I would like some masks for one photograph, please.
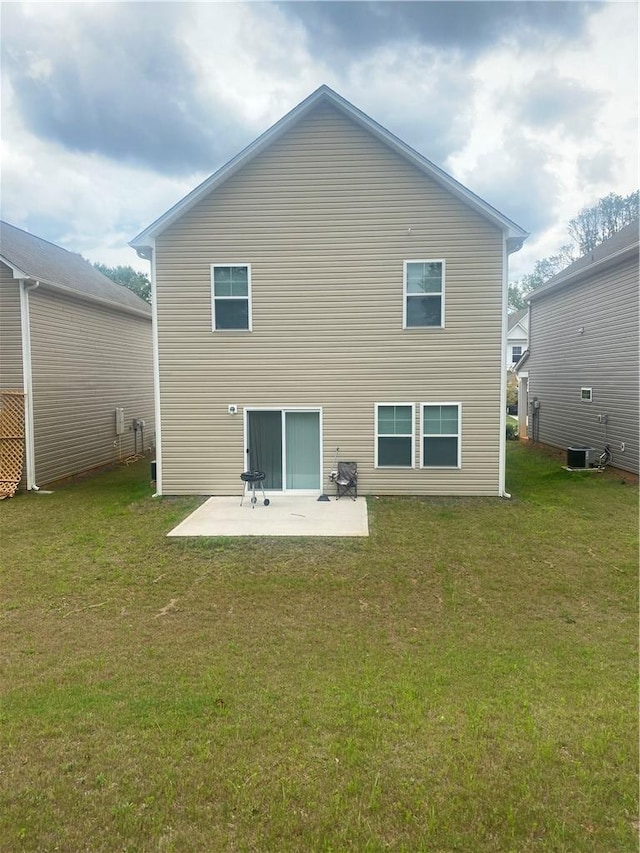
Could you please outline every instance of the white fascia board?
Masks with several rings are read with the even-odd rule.
[[[282,118],[229,161],[185,196],[143,231],[128,243],[135,250],[151,248],[151,242],[168,227],[196,204],[205,196],[218,187],[295,123],[319,100],[325,87],[321,87]]]
[[[36,283],[60,292],[70,297],[99,304],[117,311],[133,314],[151,321],[151,314],[147,312],[128,305],[101,297],[82,291],[23,272],[13,265],[6,259],[0,255],[0,261],[11,268],[14,279]]]
[[[231,160],[193,190],[132,240],[128,244],[145,257],[144,251],[150,249],[150,242],[209,193],[219,186],[299,120],[318,103],[324,99],[339,109],[437,182],[503,230],[507,238],[507,252],[511,253],[519,249],[529,234],[482,199],[375,121],[324,84],[277,122]]]
[[[554,279],[541,286],[524,297],[530,307],[532,301],[566,285],[568,285],[583,277],[587,277],[599,271],[624,260],[626,256],[637,255],[640,247],[640,242],[635,243],[579,269],[569,272],[565,276],[562,272],[557,274]]]
[[[505,233],[508,239],[520,241],[519,249],[529,233],[512,221],[432,162],[336,93],[328,90],[331,94],[333,102],[358,122],[402,156],[411,162],[463,201],[499,226]],[[509,251],[516,251],[515,247]]]
[[[14,279],[24,280],[32,278],[26,273],[19,268],[14,265],[11,261],[4,256],[0,254],[0,262],[4,263],[8,267],[11,269]]]
[[[38,279],[39,283],[73,298],[99,304],[116,311],[132,314],[145,319],[150,322],[152,321],[151,313],[143,310],[88,293],[63,285]]]
[[[523,326],[521,320],[508,331],[508,336],[511,340],[512,337],[517,338],[527,338],[528,333],[525,327]]]

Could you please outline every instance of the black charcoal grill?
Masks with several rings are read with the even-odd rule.
[[[257,484],[262,492],[263,502],[264,506],[268,506],[270,502],[265,493],[263,483],[266,477],[266,473],[261,471],[246,471],[239,475],[244,484],[243,493],[241,501],[241,507],[247,492],[251,492],[251,500],[252,508],[254,508],[257,502],[256,491]]]

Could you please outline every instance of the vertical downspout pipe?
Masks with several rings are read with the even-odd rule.
[[[153,239],[151,250],[151,295],[152,317],[152,345],[153,359],[154,393],[155,438],[156,450],[156,491],[154,496],[161,496],[163,492],[162,471],[162,428],[160,394],[159,353],[158,330],[158,315],[156,269],[156,252],[155,239]]]
[[[506,374],[508,310],[508,264],[507,233],[503,232],[502,259],[502,322],[501,327],[500,402],[500,410],[499,475],[499,497],[511,498],[510,494],[506,492]]]
[[[29,292],[39,287],[39,282],[28,284],[26,280],[19,279],[20,296],[21,336],[22,347],[23,381],[25,396],[25,455],[27,490],[40,491],[35,480],[34,416],[30,325]]]

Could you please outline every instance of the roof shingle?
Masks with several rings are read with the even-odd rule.
[[[137,311],[151,316],[151,308],[146,302],[129,289],[110,280],[79,255],[75,254],[3,221],[0,221],[0,257],[11,266],[18,269],[29,278],[43,283],[66,288],[88,298],[112,303],[117,307]]]

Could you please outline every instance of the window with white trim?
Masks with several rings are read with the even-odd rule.
[[[522,345],[512,345],[512,362],[515,363],[521,358],[522,354]]]
[[[212,301],[212,321],[214,330],[245,331],[251,331],[251,269],[249,264],[211,264]]]
[[[391,467],[414,467],[414,404],[376,404],[376,449],[375,464],[376,468]]]
[[[422,468],[459,468],[461,457],[461,407],[459,403],[422,403]]]
[[[412,260],[404,262],[403,289],[404,298],[403,317],[403,328],[444,327],[444,300],[445,266],[444,260]]]
[[[592,402],[593,398],[592,389],[591,387],[581,387],[581,400],[587,402]]]

